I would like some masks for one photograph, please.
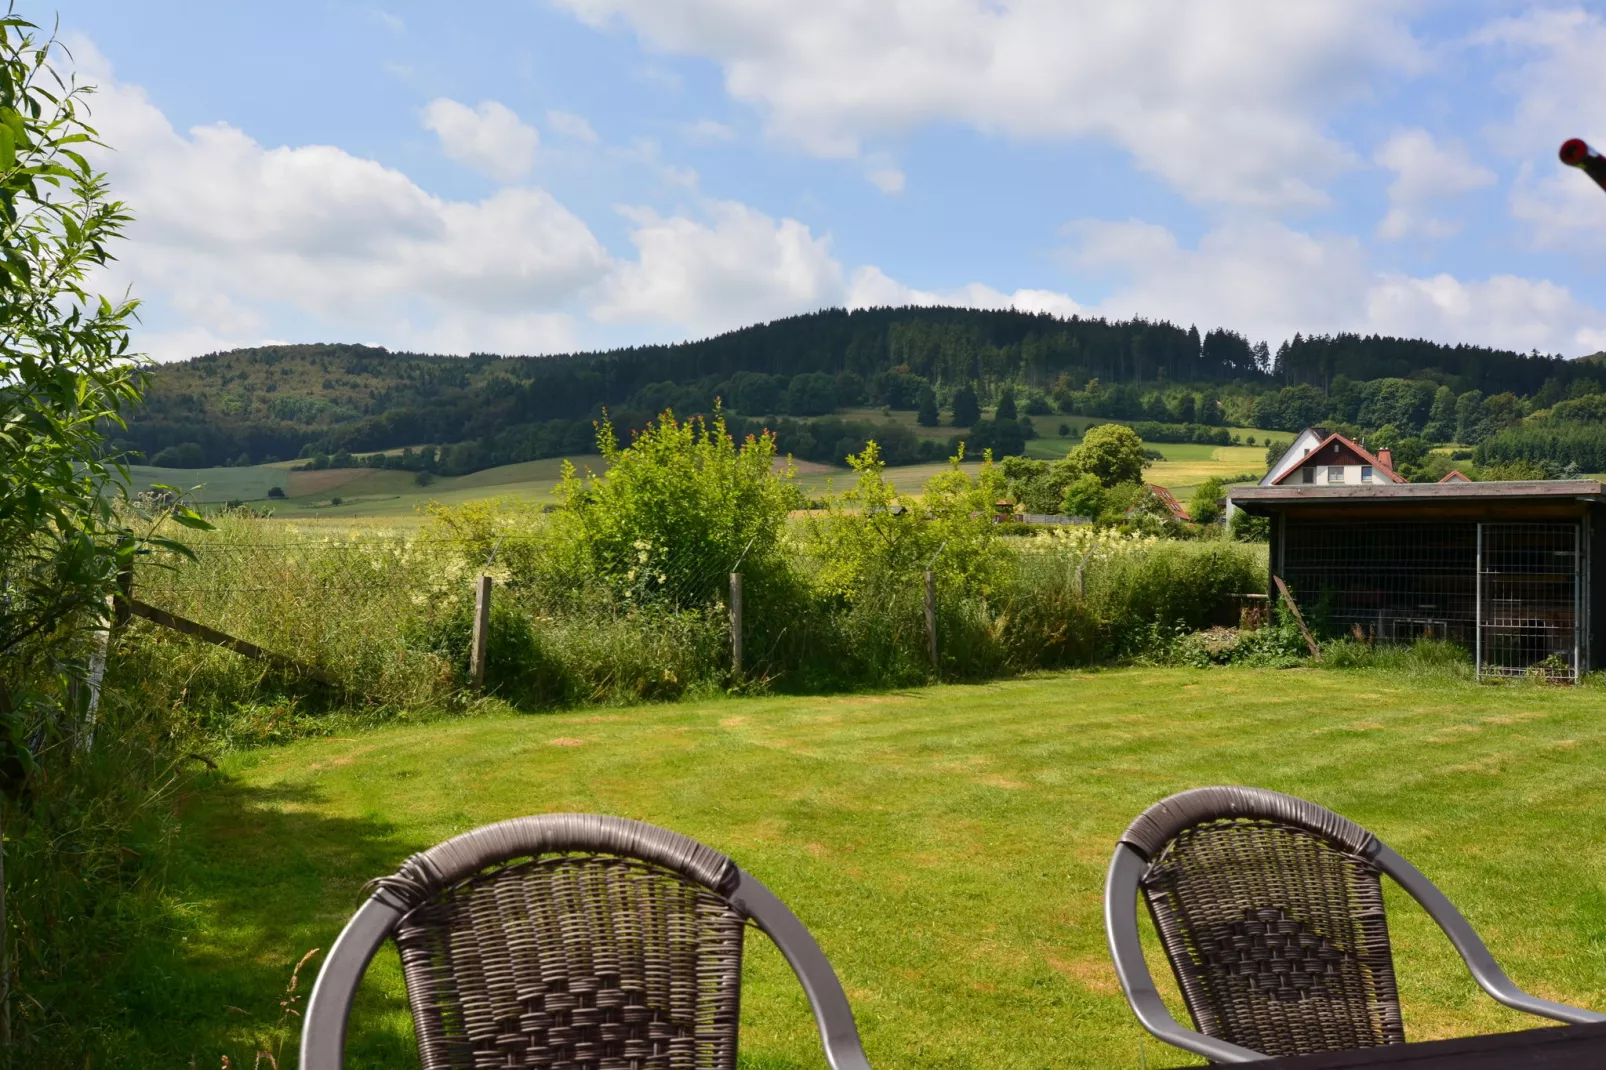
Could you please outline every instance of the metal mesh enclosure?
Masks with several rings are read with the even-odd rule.
[[[1422,637],[1449,639],[1473,646],[1477,617],[1477,524],[1473,522],[1328,522],[1290,521],[1282,534],[1283,576],[1306,613],[1336,631],[1349,631],[1356,626],[1371,640],[1406,641]]]
[[[514,1068],[588,1070],[733,1070],[736,1065],[744,920],[721,896],[677,874],[633,860],[611,856],[565,854],[489,871],[434,896],[403,918],[396,935],[424,1070]]]
[[[1140,885],[1185,1001],[1200,1032],[1276,1057],[1405,1042],[1378,871],[1367,859],[1344,850],[1306,829],[1266,819],[1222,818],[1185,827],[1160,851]]]
[[[1479,674],[1534,675],[1575,680],[1583,669],[1587,572],[1582,552],[1583,526],[1578,522],[1515,523],[1466,521],[1412,522],[1289,520],[1281,529],[1279,552],[1282,574],[1311,623],[1337,634],[1353,632],[1370,641],[1410,641],[1420,638],[1448,639],[1474,650]]]
[[[1480,525],[1478,662],[1480,673],[1499,675],[1537,674],[1562,679],[1576,679],[1580,665],[1580,635],[1581,597],[1580,526],[1576,523],[1488,523]]]

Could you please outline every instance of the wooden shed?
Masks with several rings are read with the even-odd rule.
[[[1597,480],[1365,485],[1289,484],[1229,488],[1229,499],[1235,507],[1270,519],[1268,595],[1281,575],[1308,618],[1330,633],[1356,633],[1377,641],[1406,641],[1427,636],[1461,643],[1473,652],[1480,676],[1537,674],[1573,680],[1593,666],[1606,666],[1606,629],[1593,629],[1594,619],[1606,620],[1606,584],[1592,585],[1592,562],[1606,550],[1606,488]]]

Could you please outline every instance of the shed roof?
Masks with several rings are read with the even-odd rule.
[[[1404,502],[1429,503],[1484,503],[1519,500],[1579,500],[1606,501],[1606,485],[1597,479],[1564,480],[1461,482],[1423,484],[1285,484],[1270,486],[1235,486],[1228,489],[1229,499],[1239,507],[1261,505]]]

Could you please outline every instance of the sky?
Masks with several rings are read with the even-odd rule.
[[[61,8],[20,0],[20,13],[59,27],[106,147],[96,158],[136,217],[102,286],[143,300],[135,347],[162,361],[263,342],[358,342],[420,352],[538,354],[695,338],[818,308],[943,303],[1227,327],[1274,346],[1296,333],[1373,332],[1578,356],[1606,349],[1606,193],[1555,156],[1569,136],[1606,147],[1606,5],[1360,0],[486,0],[448,4],[353,0],[72,0]]]

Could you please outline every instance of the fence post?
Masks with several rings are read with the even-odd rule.
[[[477,690],[483,689],[485,680],[492,580],[491,576],[482,574],[477,580],[470,666],[471,685]]]
[[[928,657],[934,672],[939,670],[937,638],[935,573],[929,570],[924,573],[925,609],[925,620],[927,636]]]
[[[739,679],[743,671],[743,598],[742,573],[732,572],[730,576],[730,619],[732,666],[733,675]]]

